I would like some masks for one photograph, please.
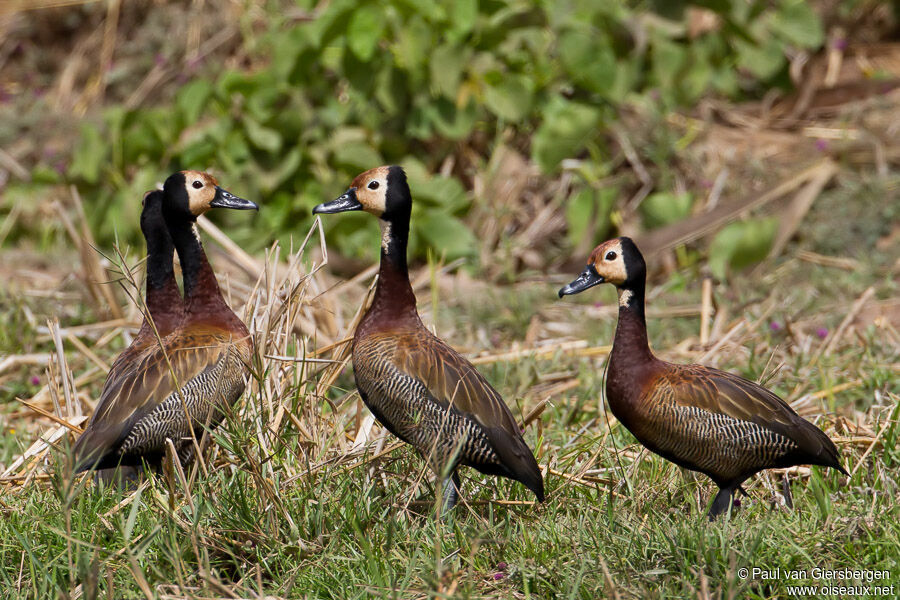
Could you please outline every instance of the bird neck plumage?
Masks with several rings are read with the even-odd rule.
[[[201,309],[205,312],[213,312],[221,306],[228,308],[221,294],[217,280],[205,253],[200,239],[196,221],[180,219],[173,223],[167,221],[173,241],[181,263],[183,278],[184,296],[187,312],[197,312]]]
[[[409,213],[394,216],[387,220],[381,219],[382,239],[379,277],[372,306],[378,308],[378,312],[390,314],[415,313],[416,301],[409,279],[407,260],[407,253],[409,226]]]
[[[644,360],[650,360],[654,358],[652,352],[650,351],[645,317],[645,284],[642,280],[624,287],[617,288],[619,298],[619,309],[617,326],[615,334],[612,354],[614,359],[618,357],[627,357],[627,361]]]
[[[171,331],[178,323],[182,315],[182,298],[175,279],[173,261],[174,246],[168,235],[163,231],[157,231],[147,236],[146,293],[146,307],[153,319],[157,330],[162,332]],[[145,319],[142,325],[142,333],[145,328],[149,334],[151,328],[149,322]],[[166,227],[161,222],[160,227]]]

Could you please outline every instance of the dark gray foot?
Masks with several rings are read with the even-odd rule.
[[[787,474],[784,474],[782,481],[782,490],[785,501],[787,508],[792,510],[793,508],[792,494],[791,493],[790,482]]]
[[[461,484],[458,474],[455,470],[451,476],[445,479],[442,484],[443,489],[442,500],[442,513],[453,509],[456,505],[459,499],[459,495]]]
[[[734,490],[730,488],[721,488],[714,499],[708,514],[710,521],[714,520],[719,515],[727,511],[731,503]]]

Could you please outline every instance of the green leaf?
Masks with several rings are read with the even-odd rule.
[[[445,99],[440,99],[430,103],[422,109],[424,114],[440,135],[453,140],[461,139],[469,134],[474,126],[476,118],[474,103],[470,103],[463,107],[458,107],[453,103]]]
[[[583,149],[588,140],[595,134],[600,121],[601,113],[596,107],[571,101],[555,96],[547,103],[544,119],[532,139],[532,155],[543,171],[547,173],[554,171],[562,160],[574,156]]]
[[[94,184],[98,182],[102,163],[107,161],[107,146],[99,131],[94,125],[84,124],[81,128],[81,134],[73,155],[73,160],[67,172],[70,178],[79,178],[90,184]]]
[[[258,175],[261,189],[264,192],[269,193],[275,190],[295,173],[302,163],[303,153],[299,147],[294,147],[291,151],[286,154],[275,169],[269,171],[263,172]]]
[[[571,30],[563,33],[558,42],[560,59],[567,73],[576,81],[581,83],[591,91],[609,97],[609,92],[613,87],[617,72],[617,68],[615,55],[610,47],[606,42],[605,37],[579,30]]]
[[[469,33],[473,28],[476,22],[478,15],[478,0],[454,0],[450,5],[450,9],[449,19],[452,26],[452,30],[457,38]]]
[[[414,223],[415,228],[435,251],[439,255],[443,255],[449,260],[465,256],[475,255],[477,251],[477,243],[474,235],[463,222],[456,218],[440,211],[427,211],[426,214],[418,216]]]
[[[430,79],[433,90],[451,100],[455,100],[464,69],[470,53],[461,47],[453,44],[441,44],[432,54],[429,61]]]
[[[824,42],[824,33],[821,21],[809,3],[804,0],[785,0],[772,16],[772,29],[780,34],[790,43],[803,48],[818,48]]]
[[[566,208],[566,216],[570,243],[575,246],[582,242],[585,235],[590,234],[597,238],[602,238],[607,232],[611,225],[611,214],[617,192],[616,188],[607,187],[600,189],[596,189],[586,186],[576,192],[569,198]]]
[[[533,83],[531,79],[523,75],[505,75],[497,85],[486,85],[484,89],[484,98],[485,104],[489,110],[499,117],[509,121],[517,121],[528,115],[531,109],[533,92]]]
[[[771,248],[778,228],[778,221],[776,217],[731,223],[718,232],[709,247],[709,268],[715,276],[721,279],[726,277],[728,269],[740,269],[765,259]]]
[[[774,76],[786,63],[782,48],[777,40],[771,39],[760,45],[753,45],[741,40],[735,40],[734,44],[738,52],[737,66],[745,69],[760,79],[766,80]]]
[[[334,153],[334,162],[338,165],[352,172],[362,171],[368,169],[373,168],[383,163],[382,158],[378,152],[370,146],[363,142],[356,142],[351,144],[343,144],[336,147]]]
[[[693,204],[693,196],[687,192],[678,194],[662,192],[650,195],[641,202],[640,209],[645,227],[654,228],[680,221],[690,215]]]
[[[198,120],[208,99],[213,91],[213,87],[211,83],[204,79],[195,79],[182,86],[176,97],[176,107],[184,124],[193,124]]]
[[[276,153],[281,149],[282,143],[281,136],[278,131],[263,126],[251,118],[245,116],[243,121],[247,136],[251,143],[258,148],[272,153]]]
[[[364,3],[352,13],[346,32],[347,43],[351,51],[362,61],[369,61],[373,56],[378,42],[384,32],[384,15],[376,3]]]
[[[414,17],[396,32],[396,40],[391,49],[395,56],[397,66],[412,74],[417,74],[419,66],[423,64],[432,49],[432,30],[424,20],[419,17]]]
[[[594,213],[595,205],[594,194],[591,188],[586,187],[575,193],[568,199],[566,207],[566,217],[568,228],[568,234],[570,243],[574,246],[578,244],[583,238],[587,231]]]

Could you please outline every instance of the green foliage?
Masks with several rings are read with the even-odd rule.
[[[740,269],[763,259],[770,251],[778,226],[778,220],[774,218],[734,222],[717,233],[710,247],[709,267],[713,274],[720,279],[724,279],[729,267],[733,269]]]
[[[284,24],[273,14],[268,30],[248,43],[258,66],[248,70],[226,69],[184,82],[170,106],[108,110],[101,127],[86,126],[66,175],[86,196],[101,241],[110,241],[116,233],[135,236],[138,221],[119,219],[115,206],[135,203],[142,190],[177,168],[216,169],[226,187],[262,202],[261,220],[283,240],[309,226],[311,206],[340,194],[357,172],[384,163],[402,163],[423,173],[435,171],[449,157],[477,163],[489,156],[501,133],[521,140],[543,172],[553,175],[569,157],[605,162],[604,126],[637,94],[652,93],[661,109],[696,101],[702,94],[753,95],[786,79],[786,47],[817,48],[824,36],[816,14],[800,0],[701,3],[718,14],[718,26],[691,39],[681,3],[658,5],[656,15],[622,2],[485,0],[369,3],[362,0],[337,0],[324,4],[303,0],[297,3],[315,16],[306,22]],[[448,258],[471,254],[474,240],[462,223],[472,199],[459,180],[419,176],[412,189],[421,206],[413,223],[414,252],[423,257],[426,244]],[[373,256],[377,246],[368,236],[359,237],[357,228],[375,226],[353,219],[327,226],[331,240],[344,253]],[[660,191],[644,203],[649,226],[665,223],[689,210],[689,198]],[[266,245],[272,237],[255,235],[257,225],[236,224],[234,235],[249,247]],[[429,191],[432,187],[446,191],[453,180],[452,199]]]
[[[642,202],[640,208],[645,224],[650,228],[662,226],[676,222],[690,215],[693,203],[692,195],[686,192],[678,194],[661,192],[650,195]]]

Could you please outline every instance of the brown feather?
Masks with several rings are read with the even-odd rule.
[[[96,409],[85,431],[74,448],[77,470],[90,467],[91,463],[99,460],[103,466],[114,466],[120,462],[124,464],[140,463],[140,457],[119,456],[117,452],[133,428],[174,393],[179,385],[183,390],[196,378],[218,363],[226,353],[233,352],[242,363],[249,361],[250,351],[250,337],[236,338],[232,332],[202,324],[187,327],[164,339],[162,348],[158,345],[149,348],[116,370],[111,370]],[[232,396],[235,390],[222,390],[222,396]],[[159,447],[158,451],[164,454],[164,447]]]

